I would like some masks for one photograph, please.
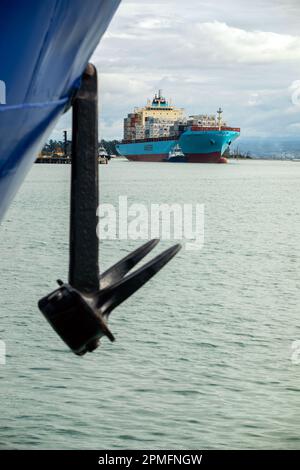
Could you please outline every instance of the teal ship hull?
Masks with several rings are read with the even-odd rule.
[[[240,129],[236,128],[222,127],[221,129],[213,128],[204,128],[193,126],[187,128],[183,133],[173,137],[167,137],[152,139],[144,139],[133,141],[124,141],[116,146],[119,154],[125,156],[128,160],[135,161],[145,161],[152,162],[165,161],[168,157],[169,153],[177,143],[186,157],[186,161],[190,163],[226,163],[226,159],[223,155],[230,146],[240,135]]]

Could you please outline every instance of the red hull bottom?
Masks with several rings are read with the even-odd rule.
[[[220,152],[213,152],[215,153],[199,154],[185,154],[188,163],[227,163],[227,159],[226,158],[222,156]]]
[[[167,158],[168,156],[167,152],[166,154],[149,154],[131,155],[127,155],[126,158],[131,161],[135,161],[154,162],[160,162]]]
[[[227,163],[227,159],[224,157],[222,157],[220,152],[214,152],[216,153],[200,154],[185,154],[188,163]],[[131,161],[152,162],[159,162],[163,161],[168,158],[168,154],[138,154],[136,155],[127,155],[126,158]]]

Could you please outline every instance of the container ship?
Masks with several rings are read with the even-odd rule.
[[[240,135],[240,128],[229,127],[223,120],[221,107],[215,115],[202,114],[185,117],[184,109],[175,107],[162,96],[161,89],[152,100],[148,100],[147,105],[142,108],[137,108],[124,119],[124,133],[123,140],[116,146],[119,154],[125,156],[128,160],[156,162],[161,161],[167,161],[174,148],[179,146],[184,156],[186,162],[195,163],[226,163],[227,161],[224,155],[231,145]]]

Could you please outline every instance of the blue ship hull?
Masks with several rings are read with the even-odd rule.
[[[35,160],[40,149],[59,118],[69,105],[72,96],[80,84],[80,78],[90,57],[107,27],[121,0],[1,0],[0,29],[1,38],[0,47],[1,66],[0,73],[0,220],[31,166]]]
[[[222,156],[232,143],[235,140],[239,137],[240,133],[239,129],[233,129],[227,128],[220,130],[216,129],[212,130],[196,130],[189,128],[176,138],[168,139],[154,139],[145,141],[122,143],[117,146],[118,152],[126,157],[130,160],[137,161],[164,161],[168,156],[173,147],[178,143],[186,158],[186,161],[192,163],[222,163],[226,161]]]
[[[128,160],[137,161],[162,161],[168,157],[169,153],[177,142],[177,139],[169,139],[165,140],[154,140],[143,142],[135,142],[119,144],[117,145],[117,149],[120,155],[125,156]]]

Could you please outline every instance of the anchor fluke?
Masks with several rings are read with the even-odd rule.
[[[159,239],[152,239],[141,246],[132,252],[117,263],[111,267],[100,276],[100,288],[103,289],[108,287],[114,284],[121,279],[142,259],[159,243]]]
[[[105,289],[99,291],[98,307],[101,311],[102,315],[106,316],[115,308],[133,294],[145,284],[176,255],[181,248],[181,244],[177,244],[166,250],[137,270],[131,274],[124,277],[114,284]]]
[[[69,284],[58,280],[59,288],[39,301],[38,306],[48,321],[59,335],[76,355],[82,355],[97,348],[101,337],[106,336],[112,341],[116,340],[107,325],[107,319],[112,310],[123,302],[147,282],[175,256],[182,246],[177,244],[163,252],[132,273],[123,277],[120,275],[126,272],[125,265],[128,269],[151,250],[157,244],[152,241],[137,249],[107,271],[111,273],[109,279],[113,279],[113,272],[119,280],[105,288],[98,290],[92,293],[81,292]]]

